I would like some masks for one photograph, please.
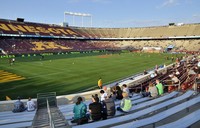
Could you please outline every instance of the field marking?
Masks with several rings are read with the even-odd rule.
[[[22,80],[26,78],[21,76],[20,76],[16,74],[12,73],[2,70],[0,70],[0,83],[4,83],[8,82]]]

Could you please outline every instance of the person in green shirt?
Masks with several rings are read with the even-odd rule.
[[[164,91],[162,83],[160,83],[160,82],[157,78],[156,81],[156,86],[158,90],[158,95],[160,95],[164,93]]]
[[[132,103],[128,95],[128,93],[124,92],[122,93],[123,99],[121,101],[120,107],[117,107],[117,110],[123,112],[129,112],[130,111],[132,107]]]

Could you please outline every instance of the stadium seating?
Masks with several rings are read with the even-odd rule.
[[[151,124],[154,126],[156,125],[154,124],[164,119],[173,115],[174,115],[182,110],[184,110],[197,104],[200,102],[200,97],[198,96],[188,101],[182,103],[165,111],[161,112],[160,113],[155,115],[148,118],[143,119],[131,122],[132,123],[128,123],[114,127],[112,128],[119,128],[124,127],[129,128],[133,128],[145,126]],[[179,118],[181,118],[180,116]]]
[[[31,112],[15,113],[14,113],[10,111],[8,112],[0,112],[0,128],[4,128],[19,127],[24,127],[31,126],[33,119],[34,119],[35,111]]]
[[[72,111],[74,106],[74,104],[71,108],[66,106],[65,107],[65,108],[60,109],[63,114],[64,115],[65,115],[67,120],[68,120],[72,119],[73,115],[73,111]],[[142,96],[138,96],[131,98],[133,104],[138,104],[142,102],[150,100],[150,98],[146,98],[148,97],[144,98],[140,97]],[[116,101],[115,104],[117,106],[119,106],[120,102],[121,101]],[[85,105],[89,106],[89,103],[92,103],[90,102]],[[121,114],[116,114],[119,115]]]
[[[199,29],[200,25],[198,24],[188,24],[180,26],[161,26],[157,27],[135,28],[92,28],[62,27],[57,25],[37,23],[25,22],[19,22],[12,20],[5,20],[1,19],[0,22],[0,33],[3,38],[5,36],[2,34],[11,34],[6,38],[0,40],[0,48],[9,53],[16,54],[26,53],[47,52],[51,51],[56,52],[64,51],[62,52],[70,51],[79,50],[77,51],[86,50],[95,50],[132,48],[141,49],[144,47],[160,47],[166,49],[169,45],[173,44],[175,47],[174,51],[200,51],[199,39],[195,39],[190,40],[178,38],[178,40],[174,39],[168,39],[169,36],[174,38],[178,37],[195,36],[200,35]],[[30,39],[26,38],[14,39],[11,35],[15,33],[15,36],[24,37],[28,36]],[[119,40],[121,38],[142,38],[135,40],[134,39],[128,40]],[[79,37],[82,39],[86,38],[87,40],[77,40],[73,37]],[[109,41],[109,38],[116,38],[117,40]],[[148,40],[141,39],[147,37],[153,38]],[[45,36],[50,39],[43,38],[41,37]],[[56,38],[67,38],[60,40]],[[107,41],[100,39],[107,38]],[[98,40],[90,40],[87,39],[96,39]],[[162,40],[157,40],[160,38]]]
[[[167,108],[172,105],[175,104],[177,104],[177,102],[185,101],[188,98],[192,96],[193,96],[194,91],[190,91],[182,95],[177,97],[170,100],[167,100],[160,103],[158,102],[156,105],[154,100],[158,100],[156,99],[133,106],[132,110],[130,110],[134,112],[133,113],[131,112],[122,116],[112,118],[105,120],[100,121],[87,124],[83,125],[77,126],[75,128],[92,127],[105,127],[117,125],[122,124],[124,122],[131,121],[135,119],[138,119],[145,116],[145,115],[150,114],[156,111],[159,111],[160,109]],[[174,93],[167,95],[163,96],[163,98],[164,100],[164,97],[168,97],[170,95],[175,94]],[[126,125],[126,127],[129,126],[131,125]],[[192,103],[195,101],[191,101]],[[198,101],[199,102],[194,102],[196,103],[200,102]],[[153,102],[154,102],[154,103],[150,103]],[[144,123],[139,123],[142,124]],[[119,126],[122,127],[124,126]],[[195,99],[197,99],[196,97]],[[162,97],[161,98],[162,100]],[[142,109],[143,108],[145,109]]]
[[[79,36],[77,37],[82,37],[82,36],[75,32],[71,29],[70,28],[62,27],[58,25],[46,24],[37,23],[23,22],[19,22],[12,20],[0,20],[0,25],[1,25],[0,29],[0,33],[3,34],[8,34],[25,35],[31,35],[38,36],[38,37],[42,35],[43,36],[61,36],[74,37]]]
[[[43,40],[37,39],[0,39],[1,43],[0,44],[0,48],[1,48],[9,54],[13,54],[30,53],[52,52],[56,52],[79,51],[84,51],[97,50],[114,49],[118,49],[118,48],[114,43],[107,41],[81,41],[75,40],[77,41],[71,40],[63,40],[47,39],[49,40],[41,39]]]
[[[200,115],[199,117],[200,111],[200,110],[197,110],[188,115],[182,118],[181,118],[178,120],[168,124],[157,127],[158,128],[165,128],[174,127],[178,128],[189,127],[199,121],[200,121]]]

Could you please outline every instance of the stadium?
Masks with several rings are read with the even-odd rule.
[[[163,128],[173,127],[180,128],[200,128],[200,80],[200,23],[170,23],[166,25],[142,27],[84,27],[69,25],[66,22],[62,25],[38,22],[26,21],[24,18],[10,19],[1,18],[0,21],[0,121],[0,128],[66,128],[70,127],[81,128],[109,127],[118,128],[124,127],[129,128],[137,127],[148,128],[152,128],[156,127]],[[33,112],[27,110],[18,112],[14,111],[15,107],[15,103],[19,101],[27,106],[31,96],[36,107]],[[86,108],[85,116],[78,119],[78,122],[73,122],[75,117],[75,107],[81,97]],[[92,102],[97,103],[96,99],[100,100],[101,108],[101,119],[96,120],[92,117],[91,106]],[[102,97],[102,92],[107,94],[105,99],[112,99],[114,106],[115,114],[110,116],[108,113],[108,107]],[[124,106],[126,100],[130,101],[131,107],[128,111],[118,110],[118,106]],[[157,95],[154,97],[150,91],[151,83],[156,86]],[[90,14],[75,13],[69,12],[70,15],[91,17]],[[160,94],[158,85],[160,81],[164,93]],[[122,90],[121,99],[117,99],[119,90]],[[106,118],[103,117],[104,111],[104,106],[106,111]],[[173,81],[175,76],[179,81]],[[87,115],[87,122],[84,121]],[[128,91],[123,90],[127,87]],[[112,98],[116,95],[114,100]]]

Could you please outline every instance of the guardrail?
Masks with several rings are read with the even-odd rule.
[[[180,91],[181,87],[180,86],[181,84],[179,79],[178,82],[179,83],[175,83],[171,80],[165,80],[162,82],[166,83],[170,83],[168,84],[163,85],[165,86],[169,86],[167,87],[172,86],[177,87],[178,85],[178,91]]]
[[[49,104],[48,98],[46,99],[47,105],[47,109],[49,120],[49,124],[50,128],[55,128],[54,121],[52,120],[52,116]]]

